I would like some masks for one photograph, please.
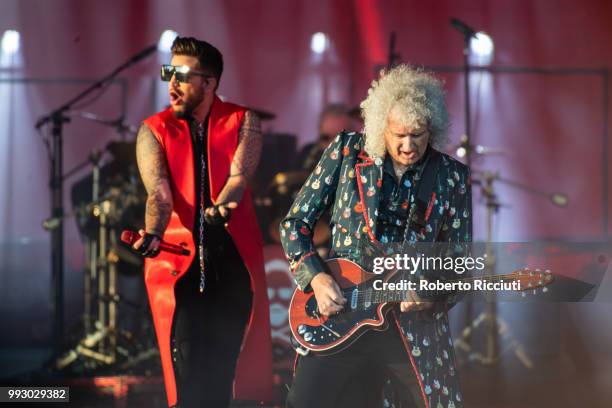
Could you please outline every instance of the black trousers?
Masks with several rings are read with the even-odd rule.
[[[390,405],[383,405],[383,393],[391,398],[397,407],[425,407],[418,382],[396,326],[392,324],[385,332],[368,331],[347,349],[329,356],[322,356],[311,353],[299,359],[294,378],[287,400],[287,407],[292,408],[313,407],[322,408],[326,407],[377,408]]]
[[[206,271],[206,285],[203,293],[199,292],[200,271],[197,254],[189,271],[176,283],[175,292],[177,302],[173,325],[172,350],[178,395],[178,406],[182,408],[203,407],[228,407],[232,396],[232,387],[236,364],[245,331],[251,313],[252,297],[249,275],[229,235],[224,230],[208,240]]]

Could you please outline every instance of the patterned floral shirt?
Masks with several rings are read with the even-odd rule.
[[[415,205],[415,188],[430,151],[421,160],[406,171],[398,185],[390,159],[370,158],[363,152],[364,136],[355,132],[341,132],[323,153],[319,162],[301,189],[287,215],[280,225],[281,241],[298,287],[305,289],[317,273],[326,271],[325,264],[315,251],[312,239],[312,232],[317,221],[325,211],[331,210],[332,251],[330,256],[346,258],[359,263],[360,251],[359,241],[365,239],[392,242],[471,242],[471,204],[469,188],[469,173],[466,166],[442,153],[442,164],[435,183],[435,201],[430,219],[423,230],[417,231],[406,227],[409,210]]]
[[[316,253],[312,240],[313,227],[324,211],[330,210],[331,216],[333,257],[347,258],[359,264],[361,244],[385,239],[406,244],[441,242],[451,248],[472,240],[470,179],[468,167],[440,152],[440,163],[433,189],[429,216],[424,227],[397,225],[407,222],[409,211],[415,204],[413,199],[425,161],[416,164],[415,168],[403,175],[399,185],[394,178],[393,169],[381,158],[370,158],[363,151],[363,134],[343,132],[328,146],[314,170],[298,194],[286,217],[280,224],[281,241],[297,284],[306,291],[310,282],[317,273],[326,271],[325,263]],[[421,395],[427,408],[463,408],[463,398],[456,368],[456,362],[446,310],[456,302],[457,294],[445,294],[443,298],[436,299],[435,307],[418,312],[392,313],[398,325],[421,389]]]

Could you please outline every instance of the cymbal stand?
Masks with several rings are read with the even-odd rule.
[[[469,361],[476,361],[484,365],[493,365],[499,361],[500,355],[499,340],[500,336],[510,341],[510,346],[521,363],[527,368],[533,368],[533,363],[527,354],[524,347],[513,336],[506,321],[498,316],[495,291],[489,291],[486,296],[485,310],[481,313],[462,330],[462,335],[454,341],[455,347],[467,353]],[[497,178],[496,174],[484,171],[480,184],[482,193],[486,200],[486,237],[485,248],[486,260],[485,264],[487,275],[495,275],[496,260],[493,248],[493,218],[501,206],[494,190],[494,182]],[[484,322],[484,351],[476,351],[471,344],[472,332],[478,329]]]
[[[87,263],[84,278],[84,309],[83,318],[84,332],[86,336],[91,334],[93,318],[92,311],[92,285],[95,280],[97,272],[96,264],[97,262],[97,241],[86,235],[85,240],[86,257]],[[96,202],[99,200],[100,182],[100,163],[101,153],[95,151],[90,154],[89,162],[93,164],[92,175],[92,202]]]
[[[97,317],[92,328],[91,323],[87,323],[85,335],[78,343],[76,347],[56,360],[56,369],[62,369],[76,361],[79,356],[83,356],[90,360],[88,366],[93,367],[101,363],[107,365],[115,363],[117,356],[117,332],[116,328],[117,314],[117,278],[116,257],[110,249],[114,244],[113,240],[114,232],[108,217],[114,209],[113,200],[106,199],[93,206],[93,215],[99,218],[99,229],[98,240],[90,239],[88,249],[88,269],[85,280],[85,304],[86,312],[84,316],[85,322],[93,321],[92,305],[97,302]],[[97,296],[95,302],[93,298],[93,288],[97,282]],[[98,179],[96,167],[94,165],[94,185]],[[98,189],[94,188],[94,193],[98,193]]]

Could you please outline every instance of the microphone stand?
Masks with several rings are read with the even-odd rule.
[[[510,342],[510,346],[513,350],[517,358],[526,368],[531,369],[533,364],[524,346],[513,337],[508,324],[498,314],[495,292],[491,292],[486,299],[485,309],[476,319],[468,320],[461,334],[455,341],[455,346],[468,353],[469,360],[479,362],[484,365],[491,365],[500,360],[500,350],[499,337],[504,338]],[[487,274],[494,275],[496,263],[495,254],[493,250],[493,226],[494,216],[502,206],[493,187],[495,182],[505,184],[517,189],[548,198],[549,202],[560,207],[565,207],[569,201],[566,195],[562,193],[549,193],[510,179],[500,177],[498,173],[475,170],[471,172],[479,177],[473,180],[474,184],[480,186],[482,194],[486,200],[486,240],[485,245]],[[471,344],[472,333],[484,322],[484,352],[475,351]]]
[[[544,197],[552,204],[559,207],[565,207],[569,203],[569,199],[566,194],[559,192],[549,192],[541,190],[518,181],[502,177],[497,173],[491,173],[487,171],[476,170],[472,170],[472,174],[481,177],[486,180],[490,179],[509,186],[516,189],[524,191],[533,195]],[[479,179],[476,179],[475,184],[479,183]]]
[[[53,229],[51,233],[51,261],[52,283],[52,300],[54,312],[53,337],[53,347],[54,353],[59,353],[64,329],[64,317],[63,292],[64,278],[63,274],[64,262],[64,239],[63,216],[64,210],[63,195],[64,191],[63,162],[63,125],[70,120],[67,114],[73,107],[77,103],[96,90],[100,90],[109,85],[119,73],[143,59],[155,51],[157,47],[153,45],[136,54],[120,66],[50,113],[38,119],[35,126],[38,129],[50,122],[52,139],[51,148],[51,174],[50,178],[51,200],[51,217],[60,217],[60,222],[57,228]]]
[[[471,166],[471,138],[472,134],[471,123],[470,86],[470,68],[469,61],[470,41],[476,34],[474,30],[466,24],[455,18],[450,18],[450,25],[462,34],[463,38],[463,66],[464,88],[464,110],[465,132],[465,143],[467,147],[465,157],[467,167]]]
[[[468,361],[476,361],[484,365],[491,365],[498,362],[501,354],[499,340],[500,336],[510,340],[510,345],[519,361],[528,369],[533,368],[533,363],[527,354],[524,347],[511,334],[508,324],[498,315],[495,291],[491,291],[486,297],[485,309],[475,319],[468,321],[467,325],[463,328],[462,333],[454,342],[455,347],[459,348],[468,353]],[[488,275],[495,275],[496,260],[493,248],[493,218],[501,206],[494,189],[494,182],[498,175],[488,172],[483,172],[480,179],[474,180],[474,184],[479,185],[486,200],[486,239],[485,246],[486,260],[485,267]],[[484,324],[484,348],[483,352],[475,351],[471,344],[471,334],[482,324]]]
[[[398,64],[401,60],[401,55],[396,52],[396,32],[392,31],[390,35],[389,42],[388,56],[387,63],[387,70],[391,69]]]
[[[470,82],[469,47],[471,38],[475,35],[475,31],[461,21],[455,18],[451,18],[450,21],[451,26],[462,34],[463,40],[463,67],[464,89],[464,112],[465,134],[462,138],[461,144],[465,150],[465,164],[470,168],[472,161],[472,152],[471,135],[472,137],[471,120],[470,89]],[[465,301],[465,309],[464,318],[467,325],[473,320],[473,306],[470,298]],[[469,332],[466,337],[466,343],[471,344],[471,337]]]
[[[466,142],[467,146],[465,158],[467,167],[471,167],[471,138],[472,134],[471,125],[471,120],[470,91],[469,78],[470,80],[469,52],[469,44],[471,36],[464,35],[463,64],[464,88],[464,106]]]

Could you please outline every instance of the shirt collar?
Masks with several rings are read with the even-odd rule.
[[[403,174],[410,173],[420,173],[424,167],[427,160],[430,155],[431,147],[432,146],[428,145],[424,154],[416,163],[409,165],[405,173]],[[392,159],[389,154],[386,154],[383,166],[383,171],[395,177],[395,170],[393,166]]]

